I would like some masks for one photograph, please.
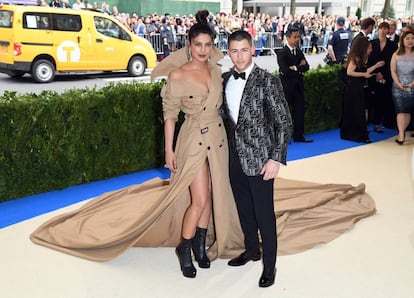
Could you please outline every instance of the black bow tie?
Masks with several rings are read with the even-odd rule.
[[[244,80],[246,79],[246,74],[245,72],[239,73],[235,71],[233,71],[233,75],[236,80],[240,78]]]

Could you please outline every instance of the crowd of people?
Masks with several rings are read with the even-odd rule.
[[[227,49],[227,36],[236,30],[241,29],[249,32],[255,42],[256,47],[260,49],[272,35],[274,40],[273,46],[282,48],[287,30],[293,27],[299,29],[301,49],[306,53],[313,53],[327,50],[329,38],[335,30],[336,19],[340,16],[332,15],[319,15],[310,13],[294,16],[289,15],[281,16],[270,15],[265,13],[254,13],[244,10],[231,14],[220,12],[214,14],[210,12],[208,19],[209,26],[216,32],[215,43],[222,49]],[[92,2],[77,0],[71,4],[68,0],[53,0],[49,2],[41,0],[41,5],[77,9],[85,8],[98,10],[114,17],[130,30],[138,35],[167,34],[169,49],[173,51],[183,46],[190,28],[196,22],[193,14],[184,15],[164,13],[160,14],[155,12],[144,15],[139,15],[135,12],[119,12],[117,6],[110,7],[105,1],[99,2]],[[350,40],[361,31],[361,20],[354,16],[347,16],[343,22],[343,27],[350,35]],[[403,27],[414,23],[414,16],[407,18],[400,18],[394,21],[396,33],[400,31]],[[384,21],[380,16],[372,16],[377,25]],[[375,38],[378,34],[376,26],[370,35],[371,39]]]
[[[361,30],[350,42],[346,39],[332,39],[329,46],[329,53],[335,60],[336,52],[335,47],[343,48],[341,44],[349,44],[350,48],[345,60],[337,63],[344,64],[343,75],[345,86],[342,118],[340,128],[341,138],[358,142],[371,142],[367,129],[367,123],[374,123],[374,133],[384,133],[382,127],[399,130],[396,142],[400,145],[404,144],[406,130],[413,130],[411,123],[411,115],[414,111],[414,98],[413,94],[414,82],[414,27],[410,25],[402,27],[398,35],[396,31],[397,24],[394,20],[384,21],[377,24],[374,18],[369,17],[361,20]],[[343,23],[337,24],[341,28]]]

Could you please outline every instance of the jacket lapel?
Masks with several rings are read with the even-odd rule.
[[[255,63],[253,67],[253,68],[247,80],[243,91],[242,96],[240,103],[240,106],[238,119],[238,123],[241,123],[247,120],[248,121],[247,117],[245,117],[245,114],[249,112],[250,106],[252,105],[251,101],[252,102],[254,94],[252,92],[254,89],[255,84],[258,73],[257,75],[257,72],[258,69]]]

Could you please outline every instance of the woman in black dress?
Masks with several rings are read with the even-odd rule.
[[[378,38],[371,41],[372,47],[372,52],[369,57],[368,62],[368,66],[374,65],[377,61],[384,61],[385,65],[374,72],[378,73],[369,80],[370,89],[374,90],[374,96],[370,97],[369,107],[370,111],[370,119],[374,125],[374,132],[383,133],[380,124],[387,128],[392,129],[396,129],[396,124],[394,104],[392,99],[391,92],[392,81],[390,67],[391,58],[394,52],[397,50],[398,46],[397,42],[391,41],[387,36],[390,26],[388,22],[383,22],[378,25]]]
[[[371,77],[374,70],[384,65],[384,61],[380,61],[368,68],[366,65],[369,56],[372,50],[372,46],[366,37],[361,36],[356,38],[353,42],[349,53],[347,62],[344,67],[346,68],[347,80],[345,88],[343,107],[342,119],[340,127],[340,135],[342,139],[358,142],[363,142],[367,143],[371,142],[368,135],[366,120],[366,101],[364,93],[364,88],[367,83],[367,79]]]

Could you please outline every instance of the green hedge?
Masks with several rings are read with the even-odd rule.
[[[305,87],[306,112],[305,115],[305,129],[307,133],[312,132],[316,132],[338,127],[339,121],[341,117],[342,109],[342,94],[344,85],[340,79],[339,74],[340,65],[332,66],[323,66],[325,67],[318,66],[318,68],[309,70],[305,75],[304,79]]]
[[[121,84],[107,86],[99,90],[93,89],[70,90],[61,94],[49,91],[38,94],[27,94],[20,96],[7,91],[0,100],[0,201],[46,191],[63,188],[68,186],[115,176],[140,170],[159,166],[163,155],[161,100],[159,94],[160,84]]]
[[[160,166],[163,164],[163,129],[160,90],[163,83],[130,83],[128,84],[113,84],[101,89],[82,89],[70,90],[60,94],[50,91],[44,91],[39,94],[18,95],[14,92],[5,92],[0,98],[0,202],[20,197],[120,175]],[[307,132],[320,131],[336,127],[340,116],[340,94],[342,86],[338,77],[338,68],[325,68],[308,71],[305,77],[306,99],[307,103],[306,124]]]

